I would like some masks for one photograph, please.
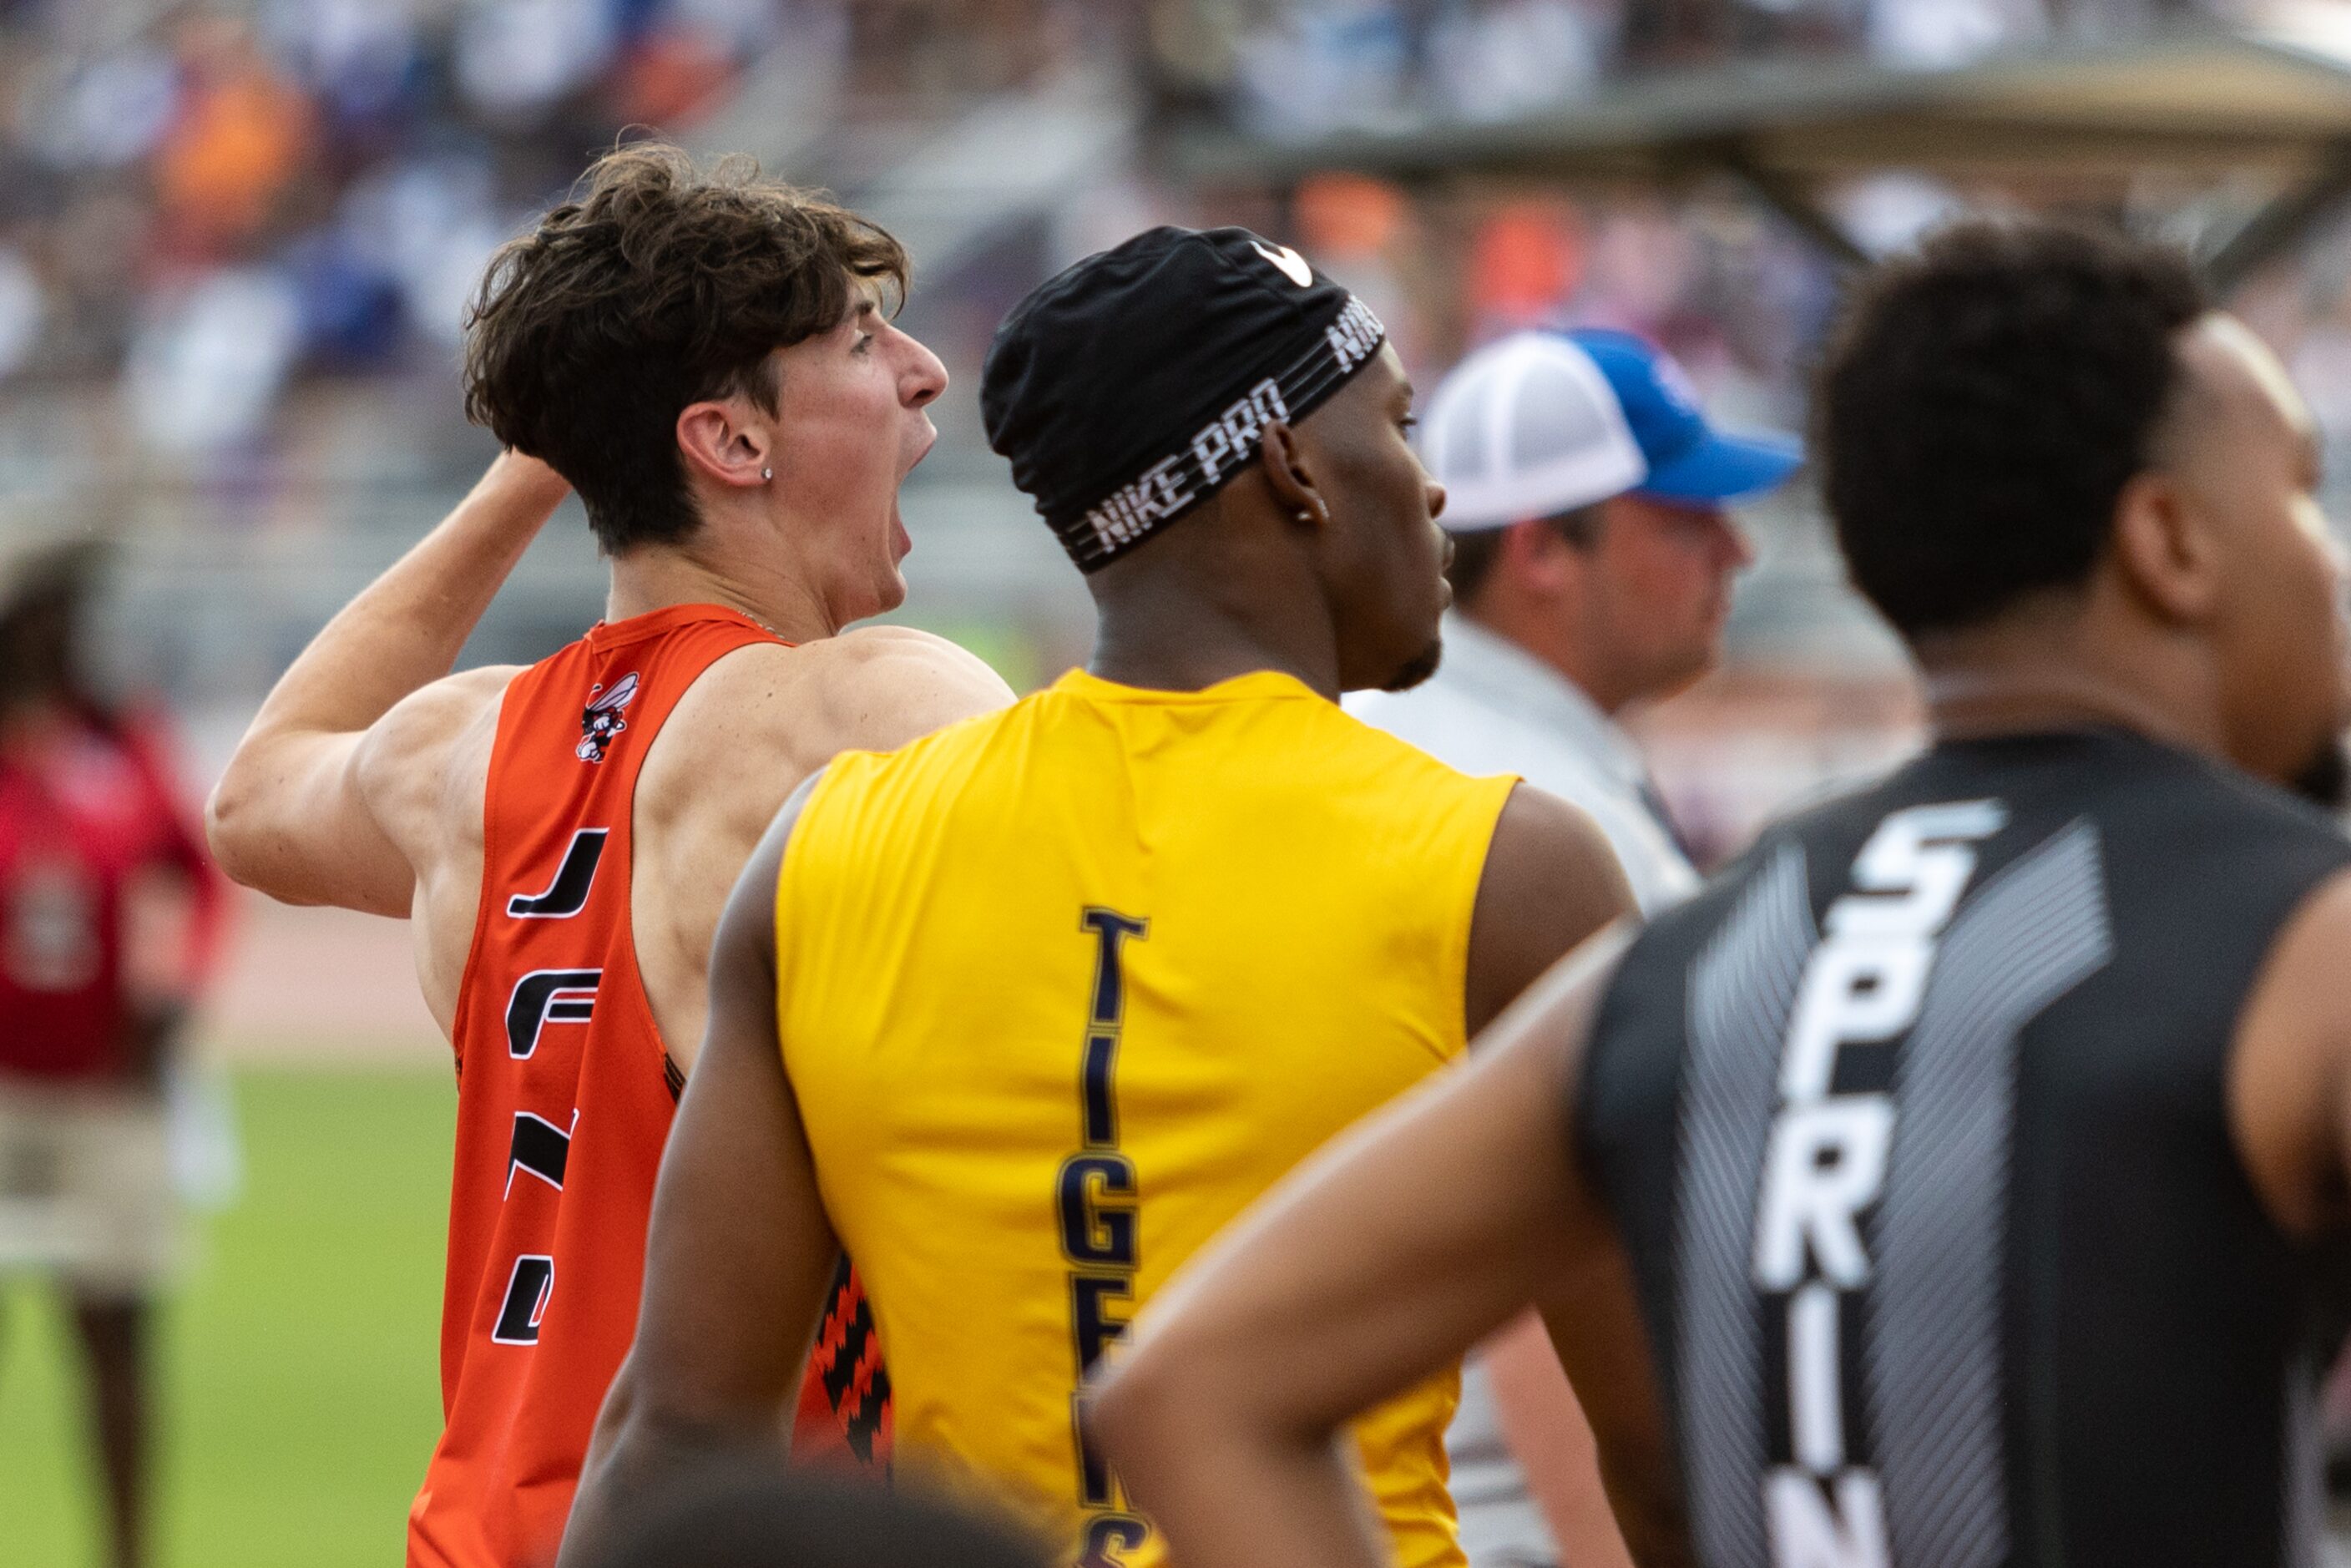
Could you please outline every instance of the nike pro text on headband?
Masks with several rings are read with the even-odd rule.
[[[1163,226],[1081,261],[1041,286],[1018,306],[998,332],[983,370],[981,402],[988,439],[1082,571],[1092,572],[1207,500],[1246,467],[1268,423],[1302,421],[1375,355],[1386,334],[1374,312],[1338,284],[1316,277],[1302,256],[1238,227],[1198,232]]]

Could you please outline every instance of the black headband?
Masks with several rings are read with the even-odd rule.
[[[1198,232],[1161,227],[1074,265],[1029,296],[1000,328],[983,371],[981,402],[991,446],[1012,461],[1013,476],[1083,571],[1097,570],[1208,498],[1247,466],[1267,423],[1302,421],[1375,355],[1386,334],[1374,314],[1339,285],[1315,276],[1302,256],[1238,228]]]

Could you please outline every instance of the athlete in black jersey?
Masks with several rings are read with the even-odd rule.
[[[1968,226],[1864,282],[1825,361],[1816,413],[1825,493],[1854,580],[1907,639],[1926,676],[1936,744],[1886,781],[1775,829],[1735,868],[1637,937],[1603,936],[1504,1018],[1473,1067],[1349,1137],[1159,1298],[1094,1410],[1123,1477],[1187,1568],[1377,1562],[1332,1434],[1344,1419],[1535,1302],[1594,1423],[1619,1522],[1640,1562],[1729,1568],[2235,1568],[2311,1561],[2318,1485],[2311,1395],[2342,1333],[2329,1287],[2351,1211],[2351,849],[2330,818],[2274,785],[2334,780],[2346,686],[2338,561],[2317,509],[2312,425],[2275,361],[2165,252],[2067,230]]]

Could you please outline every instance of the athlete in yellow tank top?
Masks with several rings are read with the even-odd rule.
[[[1472,904],[1510,779],[1470,779],[1353,719],[1289,675],[1259,671],[1195,691],[1138,690],[1073,672],[1049,691],[894,755],[838,758],[803,807],[782,867],[775,922],[778,1032],[828,1217],[864,1276],[893,1377],[899,1463],[991,1490],[1010,1481],[1039,1524],[1145,1563],[1144,1531],[1076,1439],[1071,1401],[1085,1368],[1181,1261],[1326,1138],[1461,1051]],[[1361,1427],[1366,1471],[1407,1565],[1454,1560],[1442,1439],[1455,1394],[1447,1375]]]
[[[890,756],[846,755],[789,804],[738,883],[714,950],[710,1032],[681,1106],[657,1195],[637,1343],[606,1402],[564,1559],[580,1562],[620,1509],[717,1449],[777,1443],[840,1248],[859,1260],[893,1385],[900,1474],[1021,1515],[1085,1568],[1161,1563],[1157,1534],[1081,1437],[1082,1379],[1173,1270],[1287,1171],[1349,1123],[1427,1077],[1541,970],[1630,903],[1604,842],[1573,808],[1506,779],[1469,779],[1342,713],[1339,690],[1411,682],[1435,665],[1444,543],[1432,519],[1443,501],[1405,444],[1411,390],[1372,319],[1296,256],[1239,231],[1158,231],[1082,264],[1034,295],[999,334],[983,393],[992,436],[1087,571],[1102,620],[1092,671]],[[1458,1564],[1440,1438],[1454,1399],[1451,1370],[1357,1425],[1354,1437],[1400,1563]],[[1066,465],[1159,440],[1173,366],[1196,371],[1224,446],[1193,436],[1193,467],[1117,486]],[[1150,388],[1110,373],[1129,354],[1163,372]]]

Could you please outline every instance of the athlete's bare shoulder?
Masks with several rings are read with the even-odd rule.
[[[1628,883],[1608,841],[1590,817],[1573,804],[1521,782],[1512,789],[1495,825],[1474,905],[1465,1000],[1468,1028],[1473,1035],[1556,961],[1607,924],[1635,911]]]
[[[1008,706],[1015,695],[1001,677],[979,657],[944,638],[910,627],[879,626],[859,629],[831,641],[829,677],[822,681],[825,720],[840,739],[827,753],[848,749],[892,750],[956,721]]]
[[[2340,982],[2351,961],[2351,870],[2336,873],[2308,894],[2275,938],[2239,1017],[2228,1070],[2228,1113],[2241,1160],[2272,1218],[2293,1235],[2314,1238],[2337,1233],[2351,1218],[2351,989]]]
[[[862,629],[796,647],[764,643],[738,649],[716,662],[680,701],[647,759],[636,806],[641,852],[659,849],[678,827],[690,829],[676,846],[690,854],[716,853],[727,885],[789,791],[844,749],[893,749],[943,726],[1008,704],[1012,693],[987,664],[947,641],[910,628]]]
[[[880,625],[801,645],[754,644],[718,661],[683,702],[671,723],[685,725],[680,760],[772,760],[784,765],[795,782],[843,749],[892,750],[948,724],[1008,705],[1014,694],[986,663],[946,639],[911,628]]]
[[[843,749],[892,749],[952,722],[1007,705],[1012,693],[985,664],[943,639],[903,628],[872,628],[796,647],[764,643],[738,649],[714,663],[680,700],[646,758],[634,804],[636,874],[632,905],[639,962],[657,1021],[675,1061],[688,1068],[702,1030],[705,970],[719,914],[747,859],[791,791]]]

